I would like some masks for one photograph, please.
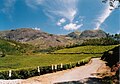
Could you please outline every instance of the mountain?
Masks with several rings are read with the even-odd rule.
[[[103,38],[107,37],[107,35],[104,31],[100,30],[86,30],[82,32],[79,37],[82,39],[92,39],[99,38]]]
[[[47,33],[40,32],[42,31],[35,30],[28,28],[22,28],[20,29],[12,30],[8,31],[4,31],[0,32],[0,36],[3,38],[17,41],[21,42],[25,42],[36,39],[37,38],[41,36],[43,36]]]
[[[74,38],[79,38],[79,35],[82,33],[78,31],[74,31],[76,32],[72,32],[67,35],[68,36]]]
[[[7,31],[1,31],[0,33],[0,37],[6,39],[13,40],[18,42],[27,43],[31,44],[37,47],[42,49],[45,48],[58,46],[62,46],[69,45],[73,43],[75,43],[75,41],[71,38],[64,35],[57,35],[51,34],[44,32],[43,32],[39,30],[35,30],[31,28],[22,28],[20,29],[11,30]]]
[[[83,39],[88,39],[103,38],[107,37],[106,33],[104,31],[100,30],[86,30],[82,32],[76,31],[71,33],[67,35],[57,35],[51,34],[38,30],[37,30],[30,28],[22,28],[20,29],[11,30],[5,31],[1,31],[0,33],[0,37],[4,39],[13,40],[18,42],[27,43],[33,45],[39,49],[45,49],[50,47],[63,46],[75,44],[76,42],[78,43],[82,43],[83,41]]]

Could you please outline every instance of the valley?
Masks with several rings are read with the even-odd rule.
[[[50,73],[54,73],[54,72],[66,70],[71,69],[76,67],[80,67],[88,63],[89,63],[90,60],[94,58],[100,58],[105,55],[105,52],[109,52],[109,50],[111,54],[115,54],[111,50],[117,47],[119,47],[119,40],[115,40],[115,39],[108,36],[107,35],[106,33],[101,30],[88,30],[81,33],[76,32],[68,34],[69,35],[55,35],[46,33],[41,31],[30,29],[26,29],[22,28],[24,29],[19,29],[7,31],[0,32],[0,79],[24,79],[29,78],[35,76],[39,76]],[[9,76],[10,72],[9,74],[10,69],[12,71],[11,74],[11,76]],[[116,62],[114,63],[115,65],[117,61],[113,60]],[[42,44],[40,43],[43,42]],[[39,68],[39,72],[38,70]]]

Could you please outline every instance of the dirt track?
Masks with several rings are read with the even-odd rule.
[[[54,73],[43,75],[44,76],[33,77],[22,81],[22,84],[48,84],[59,83],[71,81],[75,82],[75,81],[77,82],[78,81],[82,82],[87,81],[87,78],[98,78],[96,74],[96,73],[100,72],[98,73],[102,73],[102,72],[107,70],[106,68],[103,70],[100,69],[103,67],[105,67],[105,62],[101,60],[98,58],[94,58],[89,62],[91,63],[89,63],[84,66],[74,68],[70,70],[67,70]]]
[[[10,81],[10,80],[3,83],[7,84],[11,83],[9,84],[55,84],[53,83],[62,84],[77,84],[75,83],[80,84],[82,83],[91,84],[89,83],[93,84],[92,82],[96,82],[95,84],[100,84],[102,83],[98,82],[96,78],[100,78],[95,74],[100,73],[101,73],[109,71],[109,68],[106,67],[105,62],[101,60],[98,58],[93,58],[89,63],[84,66],[77,67],[69,70],[60,71],[58,72],[44,75],[30,78],[23,80],[18,80],[20,81],[14,80]],[[65,83],[68,82],[70,83]],[[7,83],[8,82],[10,83]],[[13,82],[15,83],[12,83]]]

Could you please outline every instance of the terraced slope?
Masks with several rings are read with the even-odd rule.
[[[114,46],[82,46],[74,48],[64,49],[56,51],[56,53],[57,53],[59,54],[38,54],[34,53],[36,54],[22,55],[8,55],[2,58],[0,58],[0,69],[13,69],[22,68],[33,67],[42,66],[46,66],[54,64],[59,64],[63,63],[63,64],[81,61],[82,60],[87,60],[91,58],[92,57],[99,57],[103,55],[101,54],[95,54],[90,52],[100,53],[98,52],[104,52],[111,49],[115,47],[117,45],[112,45]],[[76,52],[88,52],[91,54],[76,54]],[[66,53],[71,53],[72,52],[75,54],[68,54]],[[64,53],[63,52],[67,54],[60,54],[60,53]]]
[[[118,45],[110,45],[108,46],[82,46],[73,48],[63,49],[55,51],[54,53],[102,53],[109,50],[114,48],[114,47]]]

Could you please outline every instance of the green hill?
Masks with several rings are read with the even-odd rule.
[[[30,45],[17,42],[9,40],[1,39],[0,37],[0,52],[1,54],[14,55],[12,54],[16,55],[25,53],[30,52],[31,52],[31,49],[34,48]]]

